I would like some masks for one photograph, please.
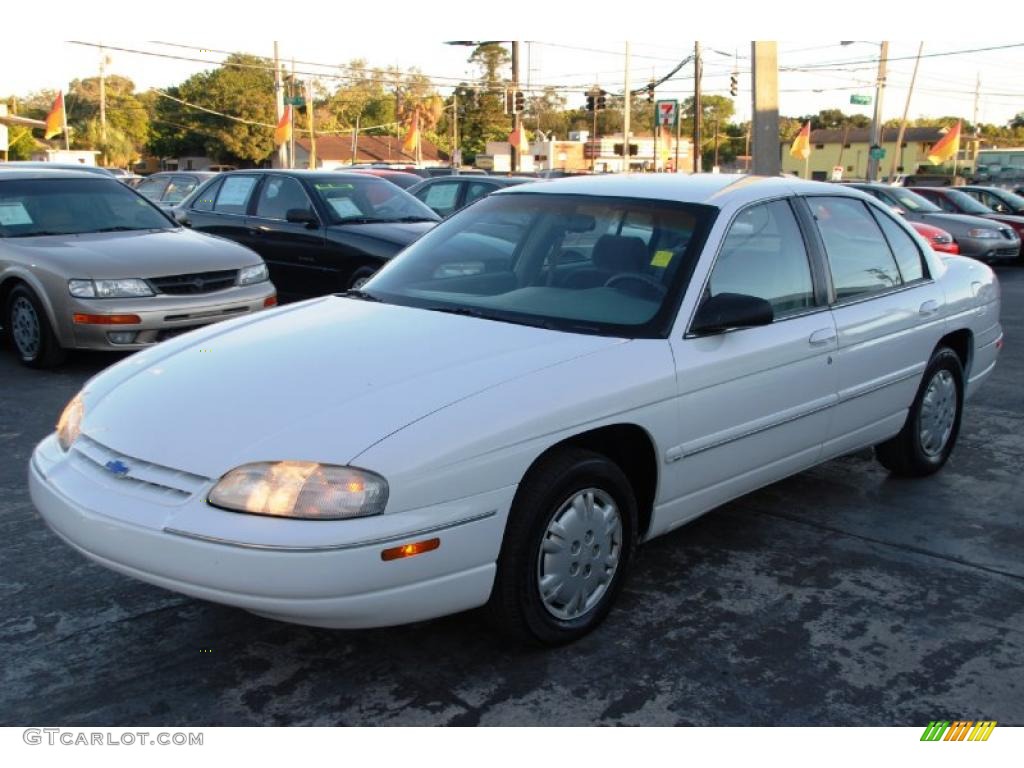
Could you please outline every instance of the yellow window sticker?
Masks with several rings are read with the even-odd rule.
[[[655,252],[650,264],[655,267],[664,268],[668,266],[673,256],[673,252],[669,250],[659,250]]]

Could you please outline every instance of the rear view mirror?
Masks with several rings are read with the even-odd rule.
[[[702,334],[718,333],[731,329],[770,325],[774,319],[774,313],[771,304],[766,300],[749,295],[730,293],[723,293],[706,299],[700,306],[691,327],[691,333]]]
[[[286,220],[290,223],[300,223],[305,224],[310,227],[314,227],[319,225],[319,221],[315,214],[311,210],[304,208],[289,209],[286,213]]]
[[[567,232],[579,233],[592,231],[596,225],[596,220],[593,215],[576,213],[568,216],[564,218],[564,227]]]

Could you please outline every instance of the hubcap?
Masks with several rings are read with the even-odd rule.
[[[35,310],[30,301],[23,296],[19,296],[13,303],[11,311],[11,331],[16,347],[22,356],[29,359],[34,358],[38,352],[40,344],[40,329],[38,317]]]
[[[623,537],[621,516],[617,506],[609,494],[597,488],[588,488],[578,492],[565,502],[552,517],[541,540],[537,568],[538,587],[541,599],[548,613],[561,620],[577,619],[587,614],[599,604],[611,584],[619,565]]]
[[[938,456],[946,446],[952,433],[958,405],[956,383],[952,374],[944,369],[937,372],[928,384],[921,406],[919,432],[920,441],[923,452],[930,457]]]

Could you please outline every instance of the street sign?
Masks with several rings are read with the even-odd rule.
[[[291,97],[285,98],[284,103],[294,106],[301,107],[305,105],[305,101],[304,97],[300,96]]]
[[[675,128],[678,115],[678,102],[675,100],[658,100],[656,104],[655,114],[658,127],[664,127]]]
[[[885,158],[886,152],[885,148],[878,146],[872,146],[869,151],[870,158],[877,160],[881,160]]]
[[[833,166],[831,174],[831,180],[835,182],[841,181],[842,179],[844,168],[841,166]]]
[[[850,103],[857,105],[870,105],[872,102],[872,98],[870,95],[858,94],[850,94]]]

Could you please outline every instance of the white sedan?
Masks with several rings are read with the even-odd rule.
[[[878,202],[853,189],[783,178],[657,175],[569,179],[502,190],[461,211],[413,244],[359,291],[320,298],[201,329],[132,356],[92,379],[64,410],[55,433],[37,446],[29,468],[32,499],[47,523],[71,546],[105,566],[162,587],[287,621],[337,628],[387,626],[481,607],[498,626],[528,641],[552,645],[580,637],[604,619],[622,585],[637,544],[677,528],[720,504],[832,458],[870,446],[890,472],[923,477],[942,467],[956,443],[964,402],[993,371],[1002,340],[998,283],[989,267],[967,258],[939,259],[924,240]]]

